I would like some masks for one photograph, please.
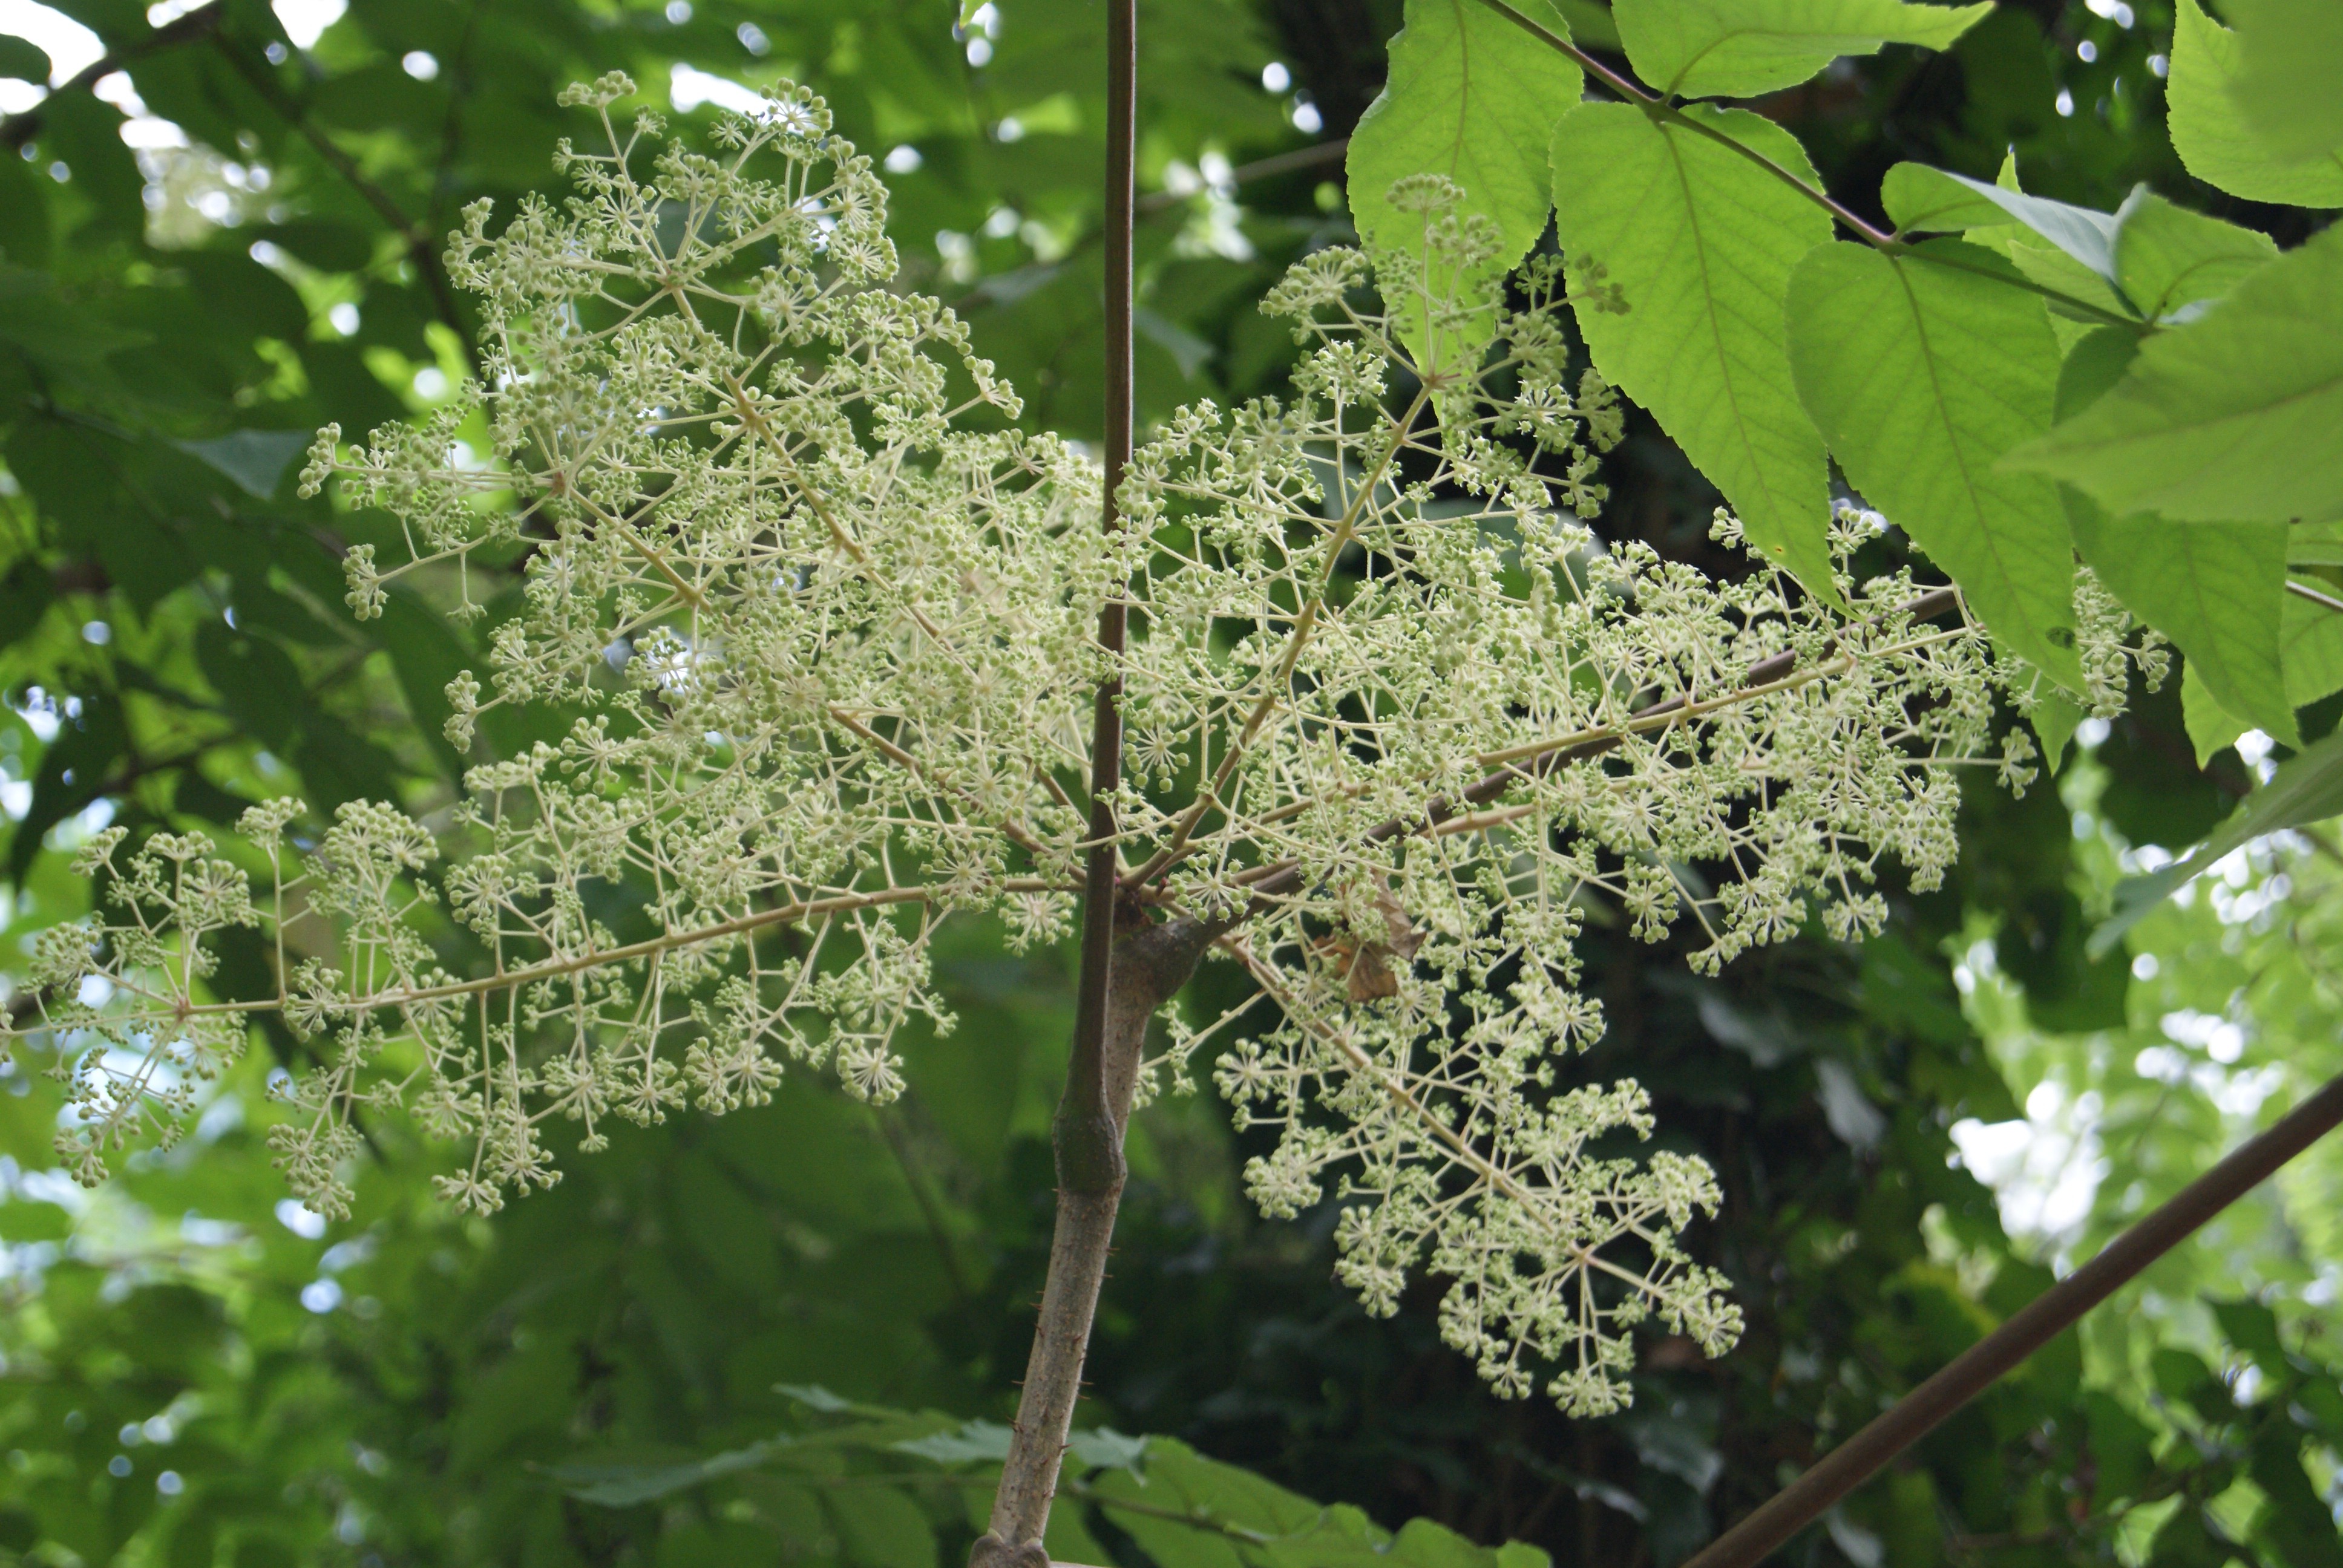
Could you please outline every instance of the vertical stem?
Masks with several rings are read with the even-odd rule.
[[[1048,1568],[1042,1541],[1071,1417],[1124,1179],[1121,1132],[1148,1018],[1192,967],[1201,944],[1185,942],[1186,963],[1173,981],[1154,953],[1130,951],[1166,927],[1153,927],[1117,944],[1118,856],[1113,796],[1121,779],[1121,681],[1111,669],[1096,692],[1091,752],[1091,808],[1076,1022],[1067,1081],[1053,1129],[1059,1206],[1049,1271],[1011,1446],[986,1533],[972,1547],[970,1568]],[[1131,454],[1133,418],[1131,317],[1136,96],[1136,0],[1109,0],[1108,112],[1104,220],[1105,434],[1103,528],[1120,527],[1116,494]],[[1125,646],[1127,608],[1120,589],[1101,608],[1097,643],[1111,662],[1119,661]],[[1121,978],[1115,973],[1118,945],[1138,961]]]
[[[1086,886],[1072,1057],[1057,1129],[1061,1187],[1090,1192],[1120,1184],[1120,1141],[1105,1138],[1108,1113],[1101,1064],[1116,920],[1119,863],[1113,797],[1121,779],[1121,678],[1111,670],[1097,689],[1094,708]],[[1135,0],[1109,0],[1109,95],[1104,225],[1105,428],[1103,528],[1110,533],[1121,527],[1116,493],[1131,454],[1133,414],[1131,296],[1135,119]],[[1118,590],[1101,607],[1097,644],[1111,660],[1120,660],[1126,641],[1127,605]]]

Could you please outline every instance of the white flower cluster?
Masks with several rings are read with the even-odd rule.
[[[1125,682],[1136,771],[1121,805],[1131,885],[1228,929],[1221,943],[1257,980],[1255,1000],[1178,1041],[1165,1062],[1176,1074],[1225,1030],[1213,1077],[1244,1124],[1278,1127],[1281,1143],[1247,1172],[1265,1211],[1292,1215],[1332,1191],[1343,1203],[1342,1273],[1375,1311],[1390,1312],[1419,1261],[1449,1279],[1443,1330],[1503,1393],[1545,1389],[1574,1413],[1607,1412],[1626,1400],[1630,1325],[1654,1317],[1717,1354],[1741,1328],[1720,1276],[1686,1258],[1677,1233],[1720,1194],[1704,1163],[1664,1152],[1641,1165],[1587,1153],[1604,1135],[1651,1130],[1640,1088],[1558,1089],[1556,1060],[1603,1033],[1601,1006],[1580,990],[1577,938],[1592,911],[1612,911],[1654,941],[1689,915],[1698,970],[1800,930],[1814,913],[1841,939],[1878,930],[1886,908],[1873,884],[1884,860],[1932,887],[1955,858],[1956,763],[1980,762],[2027,779],[2024,760],[1990,749],[1996,676],[1985,641],[1906,577],[1835,585],[1850,610],[1837,613],[1771,572],[1724,584],[1638,546],[1606,552],[1580,520],[1597,508],[1593,455],[1617,438],[1620,414],[1598,377],[1569,384],[1552,266],[1533,263],[1509,295],[1425,299],[1427,278],[1472,275],[1476,235],[1443,216],[1453,198],[1428,179],[1403,192],[1426,216],[1422,257],[1325,252],[1299,266],[1272,297],[1308,342],[1293,403],[1189,410],[1138,457],[1125,504],[1151,531]],[[1427,371],[1409,346],[1442,334],[1490,347],[1475,374]],[[1275,1020],[1247,1038],[1236,1027],[1265,999]],[[1371,305],[1371,274],[1396,305]],[[1865,537],[1841,528],[1842,560]]]
[[[1878,928],[1883,861],[1931,885],[1953,859],[1954,763],[2027,770],[1990,747],[1996,668],[1948,593],[1841,577],[1837,611],[1766,571],[1734,584],[1594,538],[1595,455],[1619,438],[1622,412],[1599,377],[1571,377],[1554,266],[1457,293],[1487,240],[1433,177],[1394,192],[1425,226],[1417,256],[1316,253],[1266,301],[1305,345],[1291,400],[1183,410],[1133,462],[1120,536],[1102,535],[1096,467],[1057,440],[1001,430],[1018,406],[946,308],[892,290],[883,189],[811,95],[788,86],[723,126],[718,160],[611,125],[617,76],[566,96],[602,116],[608,153],[560,152],[579,192],[562,208],[530,202],[493,238],[485,203],[468,211],[448,266],[483,301],[485,379],[447,409],[349,450],[327,429],[304,477],[399,520],[407,558],[350,553],[350,605],[372,615],[398,578],[488,623],[488,667],[449,686],[456,745],[518,734],[437,833],[387,805],[352,806],[306,843],[289,801],[249,814],[239,864],[194,837],[94,842],[84,869],[110,879],[110,910],[45,938],[34,980],[81,1114],[61,1141],[85,1181],[133,1133],[172,1119],[271,1009],[318,1052],[276,1136],[296,1191],[326,1212],[345,1210],[354,1112],[400,1104],[471,1152],[443,1191],[478,1210],[557,1178],[539,1131],[548,1119],[652,1121],[688,1101],[719,1111],[763,1101],[789,1059],[824,1062],[874,1101],[900,1089],[894,1034],[913,1014],[950,1024],[928,970],[930,935],[956,911],[988,913],[1020,947],[1065,935],[1081,879],[1091,694],[1111,670],[1124,681],[1130,769],[1116,799],[1126,894],[1139,918],[1202,921],[1272,1007],[1263,1028],[1174,1026],[1174,1082],[1205,1046],[1241,1121],[1282,1131],[1251,1186],[1272,1214],[1339,1195],[1343,1277],[1384,1312],[1420,1263],[1452,1280],[1443,1326],[1503,1392],[1545,1387],[1574,1412],[1624,1402],[1631,1325],[1651,1317],[1720,1352],[1741,1321],[1677,1235],[1719,1192],[1698,1160],[1596,1158],[1597,1141],[1651,1129],[1639,1088],[1560,1088],[1556,1060],[1603,1031],[1578,970],[1582,924],[1614,912],[1652,940],[1689,915],[1702,970],[1821,919],[1841,938]],[[274,962],[276,994],[231,996],[214,969],[223,942]],[[1129,651],[1111,666],[1090,631],[1111,594],[1131,606]],[[490,460],[455,460],[461,432]]]

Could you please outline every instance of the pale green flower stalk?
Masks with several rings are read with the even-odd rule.
[[[327,429],[303,477],[399,520],[401,559],[350,552],[349,604],[364,618],[402,576],[469,618],[518,564],[524,602],[489,634],[488,667],[452,683],[450,741],[482,755],[495,709],[534,708],[559,736],[474,767],[452,820],[432,832],[390,805],[347,806],[312,837],[289,800],[249,812],[232,859],[197,836],[94,839],[78,864],[110,879],[100,914],[44,936],[33,980],[77,1114],[59,1147],[84,1181],[136,1135],[166,1139],[268,1010],[318,1053],[271,1137],[295,1191],[321,1212],[347,1213],[356,1113],[403,1106],[461,1155],[441,1191],[475,1211],[558,1179],[542,1130],[564,1117],[598,1150],[608,1121],[760,1104],[790,1060],[833,1070],[848,1093],[882,1102],[902,1090],[897,1034],[914,1015],[950,1029],[928,955],[940,921],[985,917],[1019,950],[1066,935],[1081,879],[1090,704],[1106,663],[1089,634],[1108,593],[1127,591],[1129,773],[1116,802],[1129,920],[1177,928],[1252,976],[1253,1000],[1223,1019],[1171,1024],[1140,1092],[1212,1079],[1242,1123],[1280,1130],[1247,1180],[1272,1216],[1337,1197],[1342,1278],[1384,1313],[1419,1267],[1448,1278],[1443,1332],[1506,1395],[1539,1388],[1580,1414],[1625,1403],[1633,1325],[1654,1319],[1721,1353],[1741,1316],[1679,1237],[1720,1191],[1696,1158],[1592,1159],[1594,1139],[1653,1127],[1639,1087],[1560,1088],[1561,1060],[1601,1036],[1602,1009],[1579,988],[1582,923],[1606,906],[1653,941],[1689,920],[1702,971],[1819,919],[1842,940],[1878,929],[1885,863],[1931,887],[1952,860],[1956,764],[2030,779],[2024,733],[1993,743],[1995,660],[1966,624],[1916,618],[1908,578],[1839,582],[1844,615],[1768,571],[1732,583],[1594,538],[1596,455],[1619,438],[1621,408],[1597,376],[1571,377],[1554,266],[1533,262],[1511,293],[1444,294],[1427,280],[1473,276],[1488,240],[1434,177],[1393,192],[1425,225],[1421,255],[1313,254],[1265,301],[1303,344],[1292,401],[1182,410],[1137,457],[1123,497],[1129,528],[1102,537],[1097,469],[1065,442],[1002,429],[1019,405],[938,302],[893,291],[883,188],[811,94],[787,86],[719,129],[720,160],[658,144],[658,117],[608,118],[632,85],[615,75],[564,97],[600,117],[608,151],[558,155],[578,193],[561,209],[530,201],[497,234],[478,204],[448,251],[450,275],[482,301],[484,377],[447,408],[350,449]],[[1375,289],[1436,336],[1491,345],[1477,374],[1422,377]],[[275,995],[221,995],[216,942],[246,928],[275,952]],[[451,451],[476,415],[493,438],[485,466]],[[1865,533],[1849,513],[1836,530],[1842,564]]]

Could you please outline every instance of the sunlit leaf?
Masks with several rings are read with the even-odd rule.
[[[1992,275],[2009,264],[1989,251],[1957,241],[1930,241],[1913,256],[1888,256],[1864,246],[1838,242],[1815,248],[1793,271],[1787,298],[1790,357],[1799,394],[1851,481],[1956,580],[1986,625],[2031,661],[2076,690],[2082,682],[2074,650],[2073,571],[2066,523],[2055,487],[2030,476],[1997,471],[1995,458],[2050,424],[2059,360],[2039,298]]]
[[[1899,0],[1614,0],[1614,13],[1630,60],[1641,78],[1664,94],[1686,97],[1751,96],[1803,83],[1838,56],[1872,54],[1888,42],[1946,48],[1992,9],[1986,3],[1955,7],[1906,4]]]
[[[1830,236],[1823,210],[1725,146],[1624,105],[1584,104],[1564,118],[1552,144],[1558,228],[1571,266],[1576,318],[1599,369],[1652,411],[1685,453],[1722,490],[1755,543],[1815,591],[1833,596],[1826,543],[1828,500],[1822,438],[1796,402],[1780,304],[1792,269],[1804,254]],[[1750,113],[1694,107],[1701,121],[1812,181],[1801,147],[1785,131]]]
[[[2243,69],[2237,35],[2208,18],[2197,0],[2176,0],[2176,27],[2167,92],[2167,120],[2174,147],[2191,174],[2229,194],[2253,200],[2318,207],[2343,206],[2343,154],[2333,150],[2298,157],[2284,156],[2268,146],[2242,115],[2233,94]]]
[[[2077,485],[2112,512],[2154,511],[2179,521],[2322,521],[2343,516],[2343,232],[2330,229],[2246,277],[2228,298],[2197,319],[2147,339],[2120,382],[2076,417],[2006,457],[2009,469],[2049,474]]]

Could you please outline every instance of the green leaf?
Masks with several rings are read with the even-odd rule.
[[[2282,633],[2285,689],[2288,701],[2299,708],[2343,689],[2343,612],[2290,592],[2285,596]]]
[[[2154,1470],[2153,1445],[2157,1433],[2107,1392],[2093,1388],[2083,1394],[2082,1404],[2091,1452],[2097,1470],[2094,1501],[2137,1497]]]
[[[2191,672],[2224,707],[2291,747],[2299,738],[2282,674],[2281,654],[2285,589],[2283,527],[2266,524],[2178,525],[2147,515],[2109,520],[2085,498],[2067,492],[2080,508],[2069,512],[2077,548],[2106,585],[2140,618],[2178,646]]]
[[[2332,151],[2291,158],[2273,149],[2241,114],[2232,94],[2243,73],[2238,35],[2209,20],[2197,0],[2176,0],[2176,29],[2167,95],[2168,128],[2175,149],[2190,174],[2234,196],[2254,200],[2315,207],[2343,206],[2343,153]]]
[[[1996,469],[1996,457],[2049,426],[2059,360],[2040,299],[2006,281],[2010,265],[1993,253],[1959,241],[1939,240],[1896,257],[1846,242],[1817,246],[1793,271],[1787,298],[1790,357],[1800,397],[1852,482],[1958,582],[1974,610],[2012,648],[2072,690],[2082,685],[2073,631],[2073,570],[2067,527],[2056,490],[2046,483]]]
[[[1951,232],[2016,222],[2043,237],[2095,275],[2111,283],[2117,280],[2116,243],[2119,216],[2051,200],[1921,165],[1904,163],[1892,166],[1882,184],[1882,203],[1902,232]]]
[[[2114,889],[2114,915],[2092,934],[2088,950],[2095,956],[2104,952],[2170,893],[2237,849],[2268,834],[2317,822],[2343,813],[2343,730],[2313,744],[2278,766],[2269,780],[2247,798],[2225,823],[2187,857],[2152,873],[2126,879]]]
[[[1488,272],[1499,274],[1526,254],[1545,226],[1550,205],[1546,154],[1555,123],[1581,97],[1583,75],[1574,60],[1529,38],[1514,23],[1474,0],[1407,0],[1403,29],[1390,43],[1388,84],[1362,117],[1350,141],[1345,166],[1354,224],[1368,246],[1422,253],[1424,216],[1393,205],[1390,187],[1406,176],[1429,173],[1443,176],[1463,190],[1463,214],[1485,217],[1494,226],[1496,252]],[[1519,0],[1519,9],[1565,37],[1568,26],[1545,0]]]
[[[1822,438],[1796,403],[1780,302],[1797,260],[1830,236],[1827,214],[1724,146],[1623,104],[1584,104],[1563,118],[1552,145],[1557,228],[1574,272],[1600,266],[1620,292],[1602,307],[1572,297],[1580,328],[1602,373],[1650,410],[1694,463],[1720,488],[1764,554],[1822,596],[1834,597],[1827,548],[1828,490]],[[1693,116],[1812,182],[1803,150],[1790,134],[1752,113],[1694,106]]]
[[[849,1561],[860,1568],[935,1568],[939,1558],[932,1523],[928,1513],[906,1490],[894,1487],[863,1487],[850,1494],[832,1493],[826,1500]]]
[[[2073,736],[2086,714],[2083,709],[2058,689],[2044,681],[2037,681],[2033,706],[2027,717],[2041,744],[2046,771],[2054,777],[2059,770]]]
[[[0,77],[14,77],[42,85],[49,84],[54,68],[48,55],[28,39],[10,35],[0,35]]]
[[[2213,757],[2255,727],[2248,720],[2237,717],[2207,689],[2196,661],[2184,661],[2182,686],[2184,724],[2200,769],[2208,766]]]
[[[2147,513],[2110,519],[2087,494],[2060,487],[2077,548],[2105,585],[2137,617],[2178,646],[2203,698],[2246,721],[2212,746],[2198,746],[2199,763],[2245,728],[2258,726],[2291,747],[2300,739],[2282,675],[2280,658],[2288,529],[2267,523],[2176,524]],[[2137,351],[2137,339],[2119,328],[2092,330],[2068,355],[2061,370],[2056,408],[2063,418],[2087,407],[2118,381]],[[2207,736],[2219,721],[2207,720]]]
[[[2127,300],[2147,319],[2159,322],[2177,312],[2226,297],[2247,276],[2277,256],[2278,248],[2268,236],[2183,208],[2142,188],[2126,204],[2115,245],[2116,283]]]
[[[545,1473],[576,1498],[605,1506],[625,1507],[653,1500],[722,1476],[758,1467],[794,1441],[784,1434],[693,1462],[659,1465],[577,1463],[547,1467]]]
[[[1570,38],[1582,46],[1624,53],[1624,46],[1612,9],[1598,0],[1554,0],[1555,6],[1568,25]]]
[[[35,632],[57,598],[54,576],[37,561],[29,558],[17,560],[0,579],[0,648],[11,646]]]
[[[2281,158],[2312,157],[2343,149],[2343,7],[2331,0],[2229,0],[2227,9],[2237,25],[2238,70],[2227,85],[2233,103],[2248,126]]]
[[[2278,1555],[2292,1568],[2343,1568],[2343,1537],[2339,1537],[2332,1513],[2310,1478],[2301,1452],[2307,1433],[2288,1421],[2263,1422],[2252,1436],[2248,1474],[2264,1494],[2264,1503],[2254,1517],[2253,1536],[2278,1547]]]
[[[2187,521],[2322,521],[2343,516],[2343,231],[2329,229],[2244,278],[2232,296],[2200,318],[2149,338],[2119,384],[2073,419],[2007,456],[2005,467],[2052,475],[2079,486],[2112,512],[2152,511]]]
[[[283,754],[294,748],[300,732],[303,715],[311,708],[296,666],[283,648],[266,638],[240,633],[218,620],[206,620],[196,629],[195,643],[198,664],[231,719],[248,734]]]
[[[252,496],[264,500],[273,496],[291,461],[306,450],[313,438],[309,432],[292,430],[246,430],[212,439],[174,443],[226,476]]]
[[[1900,0],[1614,0],[1614,14],[1630,60],[1639,75],[1667,96],[1755,96],[1806,81],[1837,56],[1872,54],[1889,42],[1945,48],[1993,9],[1988,3],[1956,7],[1905,4]]]

